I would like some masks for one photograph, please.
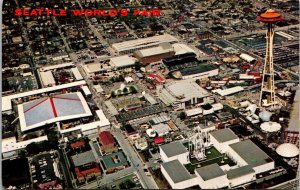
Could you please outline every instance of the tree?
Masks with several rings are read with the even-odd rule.
[[[141,63],[140,62],[136,62],[134,65],[136,71],[139,71],[141,68]]]
[[[128,87],[131,89],[129,89],[130,93],[134,94],[138,92],[137,91],[135,87],[133,86]]]
[[[23,150],[19,150],[18,152],[18,156],[22,158],[25,158],[27,154],[27,152],[26,151],[22,149]]]
[[[129,179],[126,180],[120,184],[120,189],[127,189],[134,188],[136,185],[134,182]]]
[[[178,116],[181,120],[187,119],[186,118],[186,113],[184,112],[180,112]]]
[[[128,94],[129,91],[127,87],[126,86],[123,90],[124,95],[125,94]]]

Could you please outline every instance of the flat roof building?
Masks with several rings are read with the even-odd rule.
[[[247,165],[251,166],[256,173],[259,173],[267,171],[275,168],[274,162],[275,161],[271,158],[262,150],[250,140],[246,140],[239,142],[229,145],[231,149],[227,149],[231,154],[235,154],[239,155],[235,157],[235,159],[239,165],[243,166]],[[235,153],[232,152],[234,151]]]
[[[154,62],[160,61],[162,59],[174,56],[175,54],[175,52],[170,43],[163,43],[158,46],[159,47],[155,47],[144,49],[138,50],[134,52],[133,56],[137,58],[140,62],[144,64],[148,64]]]
[[[110,59],[110,65],[114,68],[123,68],[127,67],[132,66],[135,64],[136,60],[135,58],[131,57],[127,56],[129,55],[123,55],[125,56],[114,57]]]
[[[54,86],[56,84],[55,80],[51,71],[47,71],[43,72],[40,72],[41,80],[44,87]]]
[[[201,188],[202,189],[217,189],[221,188],[228,187],[229,183],[227,177],[225,173],[220,167],[217,163],[209,165],[199,168],[196,169],[195,172],[198,177],[199,181],[199,185]]]
[[[198,85],[195,81],[191,80],[180,80],[182,81],[178,81],[171,83],[170,83],[163,85],[157,86],[157,92],[159,96],[159,97],[167,106],[171,106],[176,110],[185,109],[185,107],[197,104],[206,104],[209,100],[209,96],[211,96],[209,92]]]
[[[160,44],[165,42],[172,43],[178,42],[178,39],[168,34],[163,34],[165,35],[152,36],[152,37],[137,39],[123,42],[117,43],[112,44],[112,48],[115,49],[118,54],[127,54],[135,52],[133,51],[144,49],[158,46]]]
[[[191,176],[191,175],[183,165],[176,159],[177,160],[170,161],[162,164],[161,166],[161,170],[166,179],[172,188],[173,189],[182,189],[190,187],[197,185],[197,182],[196,177]]]
[[[161,158],[163,162],[167,162],[175,160],[177,160],[182,164],[187,164],[190,162],[189,157],[189,152],[185,146],[180,142],[178,141],[174,141],[176,142],[171,142],[171,143],[160,146],[159,147]]]

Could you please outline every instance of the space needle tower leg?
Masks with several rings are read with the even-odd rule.
[[[273,53],[273,48],[274,28],[274,24],[279,21],[283,20],[283,16],[271,9],[268,10],[268,11],[258,16],[256,20],[266,23],[268,26],[268,28],[266,36],[266,50],[265,61],[263,71],[261,90],[260,94],[259,107],[267,106],[271,106],[273,108],[276,103],[275,100],[275,93],[274,74]],[[265,106],[263,103],[264,95],[266,95],[267,100]]]

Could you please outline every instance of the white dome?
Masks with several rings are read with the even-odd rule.
[[[270,121],[270,120],[272,113],[265,110],[259,113],[259,117],[264,121]]]
[[[298,155],[299,155],[299,150],[297,146],[293,144],[289,143],[286,143],[279,145],[276,150],[277,154],[278,154],[283,157],[290,158],[294,157]]]
[[[275,122],[265,122],[260,125],[261,129],[265,132],[276,132],[280,130],[281,129],[281,125],[279,123]]]

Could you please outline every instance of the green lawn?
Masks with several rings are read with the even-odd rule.
[[[225,160],[224,154],[221,154],[215,147],[211,147],[205,151],[206,155],[206,157],[204,160],[198,161],[196,158],[192,158],[190,159],[191,163],[186,165],[185,166],[190,173],[194,174],[194,170],[198,167],[201,167],[216,163],[221,166],[227,164],[230,166],[234,166],[236,164],[229,158],[227,156]]]

